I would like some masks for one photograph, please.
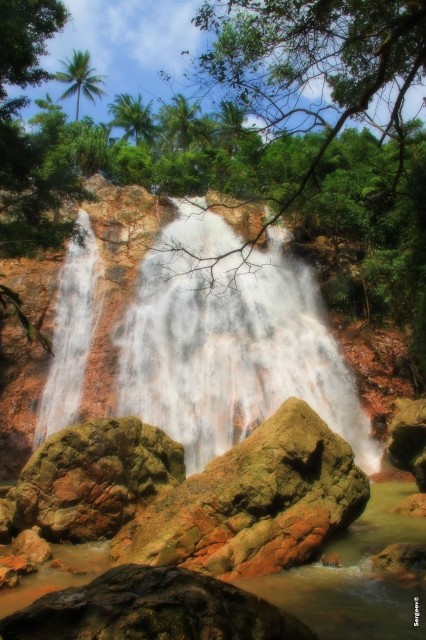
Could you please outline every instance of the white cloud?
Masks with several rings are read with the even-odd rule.
[[[108,45],[103,39],[101,25],[103,7],[105,3],[100,0],[90,0],[90,3],[84,0],[67,0],[66,4],[71,14],[71,18],[63,32],[57,35],[49,44],[49,57],[43,62],[46,69],[53,72],[59,69],[58,60],[64,61],[72,56],[73,50],[89,50],[91,54],[91,59],[98,73],[103,74],[107,73],[112,60],[112,53]]]
[[[118,3],[113,0],[65,0],[72,17],[63,33],[58,35],[49,45],[49,56],[44,63],[50,72],[58,69],[58,61],[71,56],[73,49],[89,50],[94,65],[98,73],[110,75],[116,63],[123,63],[126,59],[134,61],[141,70],[157,71],[164,69],[171,73],[182,73],[185,63],[180,54],[183,49],[194,50],[201,38],[200,31],[191,24],[191,20],[199,3],[198,0],[150,0],[146,2],[139,0],[122,0]]]
[[[145,15],[141,16],[134,30],[130,33],[129,42],[132,56],[138,61],[142,68],[163,68],[170,72],[179,73],[184,69],[186,62],[180,53],[184,50],[194,51],[200,39],[200,32],[190,23],[194,13],[193,3],[178,3],[172,4],[167,0],[159,0]]]

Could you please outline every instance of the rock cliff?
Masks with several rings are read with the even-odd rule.
[[[140,261],[160,229],[175,217],[175,209],[170,201],[154,196],[139,186],[116,187],[99,176],[95,176],[86,183],[95,196],[95,202],[80,203],[90,216],[104,266],[104,275],[99,282],[98,298],[101,310],[88,359],[79,421],[112,415],[116,400],[114,382],[117,371],[117,353],[116,337],[120,331],[120,322],[131,299]],[[37,346],[29,347],[18,325],[8,321],[1,327],[0,366],[0,479],[14,479],[30,456],[39,403],[52,359]],[[375,434],[383,440],[386,436],[386,426],[392,411],[392,402],[395,396],[414,397],[414,392],[404,373],[406,346],[402,334],[395,331],[375,331],[351,323],[334,313],[332,321],[336,337],[357,376],[364,406],[373,418]],[[17,291],[25,302],[25,311],[33,322],[39,321],[42,331],[51,337],[53,332],[54,308],[59,273],[65,253],[46,253],[33,259],[0,260],[0,272],[6,275],[8,285]],[[243,207],[235,200],[213,192],[206,195],[209,205],[229,222],[236,232],[246,240],[259,234],[264,213],[260,205],[252,204]]]
[[[95,197],[94,202],[81,202],[81,207],[88,212],[97,239],[104,270],[97,294],[101,309],[87,363],[83,397],[79,420],[111,415],[115,404],[115,378],[117,371],[117,348],[114,339],[132,296],[140,262],[162,226],[172,221],[175,215],[175,208],[169,200],[154,196],[141,186],[116,187],[97,174],[86,182],[86,187]],[[47,377],[51,358],[37,346],[29,347],[18,324],[9,321],[2,327],[0,359],[0,479],[16,478],[31,454],[38,405]],[[25,302],[25,311],[33,322],[39,321],[41,329],[50,338],[53,333],[54,308],[59,272],[65,257],[64,253],[47,253],[35,259],[0,260],[0,272],[6,276],[8,285],[19,293]],[[220,212],[241,236],[248,238],[257,234],[263,213],[261,206],[251,205],[248,210],[237,206],[236,201],[226,198]],[[218,194],[211,194],[210,201],[218,206]],[[76,212],[66,213],[75,216]]]

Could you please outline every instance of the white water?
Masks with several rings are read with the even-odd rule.
[[[216,256],[238,248],[242,243],[223,219],[206,210],[204,200],[198,199],[196,204],[178,201],[180,218],[164,229],[156,249],[146,255],[141,265],[136,297],[118,334],[117,343],[121,346],[118,415],[136,414],[149,423],[162,427],[173,438],[185,445],[188,474],[200,470],[212,458],[232,447],[236,423],[243,438],[250,428],[269,416],[291,395],[307,401],[333,429],[351,443],[359,464],[368,472],[377,470],[378,454],[369,438],[369,421],[360,408],[352,378],[323,319],[317,287],[308,268],[300,262],[282,255],[281,246],[276,235],[267,254],[254,249],[244,262],[240,253],[233,254],[214,265],[214,260],[202,262],[191,256]],[[210,288],[213,275],[215,286]]]
[[[84,386],[84,377],[90,342],[96,322],[96,282],[101,272],[100,260],[95,236],[91,227],[88,214],[80,209],[77,220],[85,235],[83,246],[74,241],[70,242],[66,259],[60,273],[58,295],[55,307],[55,327],[53,341],[53,356],[47,380],[40,403],[35,434],[35,446],[62,428],[78,420],[80,404]]]

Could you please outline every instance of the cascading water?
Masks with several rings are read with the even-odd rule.
[[[58,295],[55,307],[55,328],[53,340],[53,357],[48,377],[40,403],[34,441],[36,446],[51,434],[76,421],[78,417],[84,382],[84,376],[89,347],[96,321],[97,312],[96,297],[96,281],[102,272],[96,239],[90,224],[89,215],[81,209],[78,214],[77,223],[84,233],[84,243],[80,244],[74,240],[70,242],[66,259],[60,273]]]
[[[156,247],[146,255],[141,265],[136,299],[129,310],[123,327],[118,331],[117,342],[121,348],[119,380],[118,414],[137,414],[145,421],[164,428],[170,436],[185,445],[188,474],[202,469],[207,461],[231,448],[237,431],[244,437],[249,429],[270,415],[291,395],[306,400],[332,428],[350,442],[356,454],[358,463],[368,471],[376,470],[378,455],[369,438],[369,421],[360,408],[352,378],[322,317],[318,291],[307,265],[284,256],[276,236],[268,253],[249,249],[242,253],[232,253],[218,262],[213,259],[200,261],[198,257],[223,255],[241,247],[242,242],[223,219],[209,211],[201,198],[193,201],[177,201],[180,218],[164,229]]]

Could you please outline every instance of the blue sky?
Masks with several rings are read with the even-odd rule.
[[[64,31],[48,42],[48,55],[41,61],[44,68],[53,73],[62,69],[61,61],[72,57],[73,49],[90,51],[93,66],[97,74],[105,76],[107,95],[94,104],[82,97],[80,114],[92,116],[96,122],[109,122],[108,106],[119,93],[141,94],[145,104],[153,99],[153,111],[157,112],[163,102],[169,103],[174,93],[184,93],[189,99],[196,94],[198,88],[189,86],[189,82],[184,76],[188,63],[188,57],[181,54],[184,50],[195,56],[204,50],[209,37],[190,23],[203,0],[63,0],[72,16]],[[405,118],[419,116],[425,119],[426,109],[422,107],[423,97],[426,93],[425,87],[414,87],[408,94],[405,103]],[[24,94],[33,99],[45,96],[47,91],[56,101],[68,86],[52,81],[39,87],[10,92],[10,96]],[[305,93],[307,104],[318,101],[319,96],[328,97],[321,81],[310,86]],[[389,108],[385,100],[379,105],[373,103],[369,111],[376,121],[389,117]],[[75,113],[75,96],[61,103],[72,120]],[[33,104],[21,113],[26,120],[39,109]],[[160,78],[160,70],[172,78],[170,85]],[[205,112],[211,111],[211,105],[207,102],[202,105]]]
[[[49,55],[42,59],[42,66],[50,72],[62,70],[61,60],[71,58],[74,50],[90,50],[92,65],[98,74],[105,76],[107,96],[93,104],[83,97],[81,104],[81,116],[90,115],[98,122],[106,122],[112,118],[108,113],[108,106],[119,93],[141,94],[145,103],[153,100],[153,110],[157,111],[161,104],[158,99],[169,102],[174,93],[181,92],[190,97],[192,91],[184,77],[189,57],[180,55],[182,51],[189,50],[193,55],[201,52],[206,42],[206,36],[190,23],[203,0],[63,0],[72,16],[64,31],[48,42]],[[16,91],[34,98],[44,97],[47,91],[55,101],[66,90],[67,85],[52,81],[37,87]],[[72,119],[75,112],[75,97],[60,102]],[[26,118],[39,109],[33,105],[22,112],[22,117]],[[163,71],[172,77],[171,86],[160,78],[159,71]]]

